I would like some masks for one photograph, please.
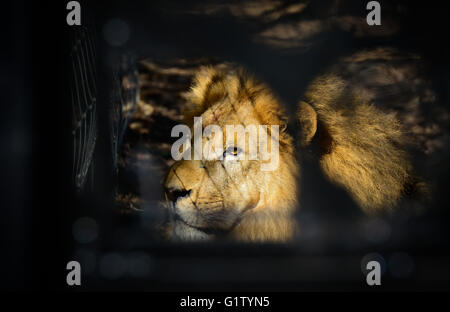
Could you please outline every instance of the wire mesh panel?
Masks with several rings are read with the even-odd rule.
[[[73,114],[72,125],[73,147],[73,165],[72,172],[75,188],[80,191],[92,188],[94,168],[94,153],[97,136],[97,92],[96,53],[95,44],[92,32],[86,27],[82,26],[73,31],[71,58],[71,97]],[[109,129],[113,164],[113,168],[117,172],[118,155],[122,139],[128,123],[136,108],[139,97],[139,79],[134,56],[127,54],[121,57],[120,63],[112,73],[113,81],[113,88],[111,92],[111,100],[108,104],[111,113]]]
[[[97,105],[96,70],[95,63],[96,54],[94,42],[92,34],[87,27],[77,27],[73,32],[71,58],[71,97],[73,113],[72,125],[73,147],[73,163],[72,172],[74,184],[77,190],[84,190],[89,176],[92,184],[93,174],[93,156],[95,147],[97,132],[96,117]]]

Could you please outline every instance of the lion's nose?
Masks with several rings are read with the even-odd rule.
[[[166,189],[166,194],[169,200],[175,202],[180,198],[182,198],[190,195],[191,191],[192,190],[185,190],[173,188],[170,188]]]

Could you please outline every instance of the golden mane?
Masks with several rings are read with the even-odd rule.
[[[325,175],[330,181],[339,185],[348,191],[357,203],[367,212],[373,212],[385,209],[392,209],[409,188],[417,190],[424,188],[424,184],[417,181],[413,174],[412,168],[406,148],[408,141],[400,123],[394,113],[386,113],[352,93],[348,85],[338,75],[330,74],[318,78],[313,81],[305,92],[305,100],[306,104],[300,105],[299,116],[300,120],[305,106],[309,104],[313,107],[317,117],[317,140],[321,146],[320,165]]]

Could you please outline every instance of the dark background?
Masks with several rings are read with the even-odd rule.
[[[69,73],[70,64],[71,28],[65,24],[65,1],[50,3],[15,2],[3,21],[11,43],[5,46],[6,58],[2,58],[2,119],[1,126],[3,157],[2,166],[1,269],[3,289],[72,290],[65,283],[67,262],[74,259],[80,249],[95,255],[97,266],[88,274],[83,273],[81,290],[285,290],[368,290],[360,264],[364,256],[375,252],[387,261],[397,252],[407,253],[414,263],[414,270],[407,277],[397,278],[388,270],[382,278],[384,290],[419,290],[448,289],[450,281],[448,224],[449,220],[447,189],[448,183],[448,146],[438,151],[419,170],[427,171],[429,162],[434,163],[434,171],[423,173],[437,185],[433,202],[427,205],[425,214],[413,218],[397,215],[388,221],[392,228],[400,227],[397,238],[384,243],[346,244],[348,237],[341,231],[362,215],[339,190],[323,185],[312,162],[304,166],[304,179],[311,182],[302,188],[305,215],[313,219],[312,223],[326,228],[330,235],[318,246],[306,241],[286,246],[250,246],[222,243],[215,245],[164,244],[154,240],[139,223],[139,218],[118,216],[114,209],[114,194],[117,181],[110,155],[108,108],[112,85],[110,65],[102,60],[107,56],[114,58],[126,51],[133,51],[139,59],[162,59],[208,57],[243,64],[270,85],[292,112],[308,82],[343,56],[367,48],[387,45],[420,54],[423,58],[426,76],[439,96],[438,105],[448,112],[449,48],[445,33],[447,12],[440,2],[427,2],[427,6],[412,1],[381,1],[383,22],[390,19],[398,23],[398,30],[383,36],[369,35],[357,36],[357,28],[348,30],[333,27],[312,39],[308,48],[300,46],[280,49],[252,41],[252,36],[265,26],[258,18],[237,18],[225,12],[210,16],[190,13],[201,2],[171,1],[113,1],[90,3],[80,1],[97,36],[98,68],[98,139],[96,149],[95,188],[88,196],[79,196],[73,191],[71,173],[71,118]],[[151,258],[151,271],[140,277],[123,274],[119,277],[101,274],[100,264],[105,255],[115,255],[116,266],[124,266],[123,259],[138,254]],[[103,25],[112,17],[118,16],[128,23],[132,31],[127,44],[119,49],[112,49],[101,37]],[[87,214],[97,220],[100,230],[98,241],[82,247],[72,238],[72,225],[75,219]],[[322,1],[311,4],[304,16],[288,16],[283,20],[309,18],[326,19],[330,8],[337,1]],[[364,1],[341,1],[338,12],[363,17],[367,14]],[[425,157],[417,150],[417,158]],[[449,124],[444,124],[444,134]]]

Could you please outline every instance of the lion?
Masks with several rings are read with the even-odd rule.
[[[354,200],[366,213],[371,214],[383,211],[391,211],[402,198],[410,198],[416,195],[426,195],[429,191],[427,185],[418,177],[414,175],[409,155],[406,148],[409,142],[400,123],[394,113],[385,113],[356,94],[346,82],[336,74],[327,74],[317,78],[308,87],[304,96],[304,101],[300,102],[297,116],[302,129],[301,146],[307,146],[314,139],[320,148],[319,159],[320,168],[328,180],[346,190]]]
[[[298,193],[300,178],[299,154],[301,149],[295,147],[293,136],[288,133],[286,125],[288,119],[282,105],[270,88],[239,67],[202,67],[195,76],[187,98],[189,103],[185,113],[186,123],[193,128],[192,116],[202,116],[203,127],[217,124],[226,135],[226,125],[264,125],[268,127],[270,137],[274,136],[272,126],[278,126],[279,160],[276,169],[269,171],[262,171],[260,166],[270,159],[249,159],[248,137],[242,142],[223,140],[223,157],[207,160],[178,160],[170,168],[164,184],[170,217],[168,230],[170,238],[177,240],[211,240],[221,238],[247,242],[288,242],[301,232],[294,215],[299,206]],[[414,177],[408,155],[404,147],[406,142],[400,124],[393,115],[384,113],[350,92],[345,83],[339,76],[333,74],[322,76],[314,80],[306,90],[304,98],[300,101],[297,116],[301,131],[298,147],[305,147],[316,143],[320,148],[318,159],[321,169],[329,181],[344,188],[361,208],[368,213],[391,209],[403,197],[420,185]],[[201,139],[202,147],[215,138],[205,137]],[[245,157],[237,158],[238,153]]]

